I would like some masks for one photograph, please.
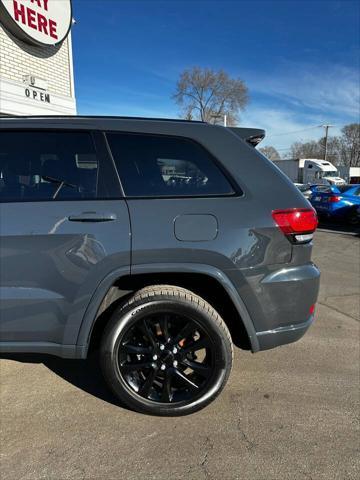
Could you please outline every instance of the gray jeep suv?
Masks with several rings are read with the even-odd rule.
[[[132,409],[158,415],[184,415],[200,409],[214,400],[226,383],[232,366],[233,344],[256,352],[295,341],[303,335],[312,322],[319,284],[319,271],[311,261],[312,237],[317,225],[316,214],[304,197],[280,171],[254,148],[264,135],[263,130],[219,127],[199,122],[152,119],[95,117],[32,117],[0,119],[0,267],[0,351],[53,354],[61,357],[85,359],[91,352],[98,352],[105,379],[117,397]]]

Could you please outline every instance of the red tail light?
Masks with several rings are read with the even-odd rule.
[[[317,227],[318,223],[316,212],[312,209],[301,209],[293,208],[295,209],[274,210],[272,213],[272,217],[277,225],[290,240],[295,241],[295,243],[305,243],[311,241],[313,234]]]
[[[341,199],[341,197],[337,196],[332,196],[328,197],[328,202],[333,203],[339,202]]]

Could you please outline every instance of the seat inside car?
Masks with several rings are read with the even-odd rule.
[[[70,198],[76,198],[81,197],[79,182],[79,175],[74,156],[70,156],[65,159],[63,158],[53,158],[44,160],[41,167],[41,180],[36,189],[35,197],[43,199],[43,198],[52,199],[62,181],[63,181],[71,185],[63,185],[57,195],[57,199]]]
[[[9,161],[1,167],[2,173],[2,188],[0,192],[1,199],[10,200],[21,198],[22,199],[27,197],[30,190],[29,185],[31,176],[30,167],[30,163],[26,158],[21,158],[14,162]]]

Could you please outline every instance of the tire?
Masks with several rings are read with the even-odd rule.
[[[346,219],[347,223],[352,226],[355,226],[359,224],[359,217],[358,217],[356,209],[351,209],[351,211],[347,214]]]
[[[203,408],[213,401],[224,388],[231,371],[233,356],[233,346],[228,328],[216,311],[204,300],[192,292],[183,288],[166,285],[155,285],[138,291],[114,312],[103,333],[100,349],[100,361],[103,374],[108,385],[121,402],[130,408],[142,413],[164,416],[178,416],[190,414]]]

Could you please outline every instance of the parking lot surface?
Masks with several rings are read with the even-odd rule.
[[[119,407],[102,382],[96,362],[67,361],[49,357],[19,356],[0,361],[1,399],[1,479],[44,479],[48,480],[83,479],[205,479],[209,480],[244,479],[359,479],[359,314],[360,242],[358,237],[348,234],[318,231],[315,238],[314,259],[322,271],[321,289],[315,323],[305,337],[297,343],[254,355],[237,349],[230,381],[220,397],[206,409],[191,416],[178,418],[158,418],[141,415]]]

